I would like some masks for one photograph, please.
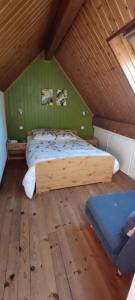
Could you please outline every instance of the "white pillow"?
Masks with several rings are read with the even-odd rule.
[[[59,130],[61,131],[56,132],[56,140],[66,140],[71,139],[69,140],[73,139],[72,140],[76,139],[76,135],[70,130]]]
[[[48,141],[56,139],[56,135],[54,131],[49,129],[34,129],[33,131],[32,129],[33,136],[32,136],[34,140],[50,140]]]
[[[47,141],[52,141],[55,139],[50,135],[37,135],[33,137],[34,140]]]
[[[54,140],[54,139],[58,141],[66,140],[71,139],[76,139],[76,135],[70,130],[64,130],[46,129],[42,128],[40,129],[36,129],[32,130],[33,135],[33,139],[36,140]]]

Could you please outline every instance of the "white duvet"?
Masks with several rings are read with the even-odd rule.
[[[28,167],[28,170],[24,177],[22,184],[23,184],[27,197],[31,199],[33,196],[35,188],[36,181],[35,172],[35,167],[36,163],[49,160],[65,158],[69,157],[90,156],[97,156],[97,155],[101,156],[112,155],[95,147],[94,147],[86,142],[82,139],[76,136],[74,139],[58,140],[47,141],[35,140],[31,138],[28,139],[26,151],[26,159]],[[119,163],[117,159],[115,159],[113,173],[116,173],[119,169]]]

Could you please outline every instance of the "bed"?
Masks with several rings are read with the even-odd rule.
[[[100,182],[109,182],[112,178],[112,174],[117,172],[119,168],[119,162],[111,154],[94,147],[79,137],[74,132],[67,130],[53,130],[41,129],[39,130],[34,130],[28,133],[26,152],[26,159],[28,167],[28,170],[23,179],[23,184],[26,195],[30,198],[32,198],[36,186],[36,193],[46,192],[46,191],[68,187],[83,185]]]

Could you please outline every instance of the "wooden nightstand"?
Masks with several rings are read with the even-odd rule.
[[[97,139],[94,137],[85,137],[84,140],[86,141],[90,144],[96,147],[97,147],[98,143]]]
[[[26,143],[27,142],[19,142],[15,143],[9,143],[7,144],[8,154],[8,158],[9,160],[18,159],[25,159]]]

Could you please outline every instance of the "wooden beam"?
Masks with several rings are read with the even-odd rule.
[[[135,139],[135,125],[133,124],[131,124],[120,122],[115,121],[98,117],[94,117],[93,121],[93,125],[100,127],[113,132],[120,134],[124,136],[126,136],[130,138]]]
[[[85,0],[62,0],[60,5],[58,8],[50,29],[49,32],[45,45],[45,58],[49,60],[53,57],[56,51],[63,39],[71,25],[73,21],[77,15],[82,5],[84,4]]]
[[[107,37],[107,42],[109,42],[115,37],[122,33],[123,34],[125,35],[126,34],[130,31],[135,28],[135,19],[132,20],[127,24],[121,28],[117,31],[115,32],[110,36],[109,37],[108,39]]]

